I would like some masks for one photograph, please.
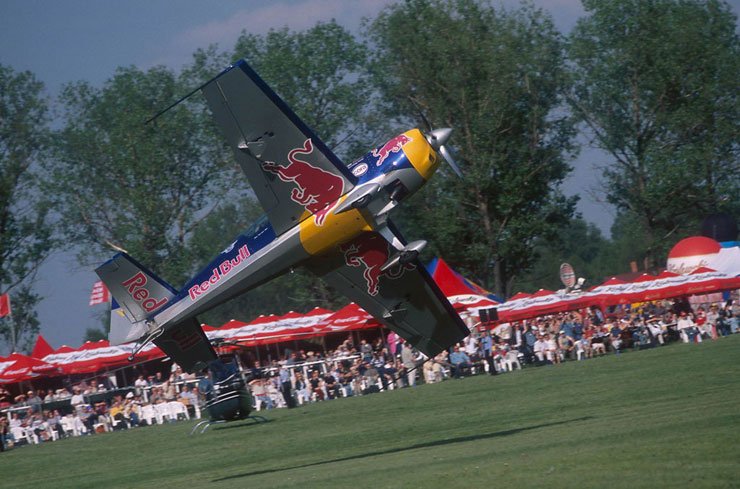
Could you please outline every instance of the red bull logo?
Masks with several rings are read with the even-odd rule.
[[[135,273],[135,275],[121,283],[121,284],[135,301],[141,305],[146,312],[151,312],[157,309],[169,301],[166,297],[160,299],[150,298],[150,292],[146,287],[148,280],[146,276],[141,272]]]
[[[402,276],[405,270],[414,270],[416,265],[408,264],[391,268],[382,273],[381,268],[388,260],[392,252],[391,246],[381,235],[374,233],[365,233],[349,243],[341,246],[339,250],[343,253],[346,265],[353,267],[364,267],[363,276],[366,282],[368,292],[372,297],[378,294],[379,281],[382,276],[392,279],[396,279]]]
[[[373,156],[378,158],[375,166],[380,166],[391,153],[397,153],[402,150],[403,146],[412,141],[412,139],[404,134],[402,134],[393,138],[387,142],[381,147],[372,151]]]
[[[298,158],[299,155],[307,155],[313,152],[313,144],[310,138],[304,142],[303,148],[296,148],[290,151],[287,156],[288,166],[281,166],[273,162],[265,162],[263,166],[264,170],[277,175],[282,181],[295,183],[296,188],[292,189],[290,195],[292,200],[314,215],[316,225],[322,226],[328,213],[337,205],[339,198],[344,194],[344,181],[341,177],[330,172],[310,164]]]

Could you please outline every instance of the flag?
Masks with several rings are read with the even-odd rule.
[[[10,315],[11,313],[10,298],[8,293],[0,295],[0,318]]]
[[[103,303],[109,302],[109,292],[106,286],[102,281],[97,281],[93,286],[90,298],[89,305],[92,306]]]

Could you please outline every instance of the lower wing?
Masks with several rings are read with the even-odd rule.
[[[332,252],[324,256],[312,258],[308,265],[309,269],[363,308],[426,355],[432,357],[469,335],[470,331],[457,314],[439,288],[418,260],[394,266],[383,272],[381,268],[396,251],[390,243],[377,232],[365,232],[350,242],[338,247]]]

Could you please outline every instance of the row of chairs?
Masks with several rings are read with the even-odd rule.
[[[141,419],[146,421],[150,425],[154,424],[155,420],[157,424],[162,424],[166,421],[176,421],[182,418],[188,420],[191,418],[186,405],[178,401],[171,401],[155,404],[148,404],[141,407]]]
[[[141,418],[149,424],[162,424],[167,421],[176,421],[180,419],[190,420],[190,415],[186,406],[178,400],[159,404],[141,406]],[[79,416],[69,414],[60,418],[60,423],[65,436],[78,436],[87,434],[88,430]],[[29,427],[15,427],[10,430],[16,443],[23,441],[29,444],[36,444],[40,442],[38,435]],[[127,421],[118,420],[109,416],[105,423],[97,423],[92,426],[97,431],[107,431],[124,422],[130,427]],[[44,422],[41,429],[47,432],[50,439],[56,441],[59,437],[59,433]]]

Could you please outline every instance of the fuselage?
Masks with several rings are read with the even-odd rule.
[[[313,256],[321,255],[353,239],[365,231],[376,230],[385,223],[385,217],[397,204],[421,188],[437,169],[440,160],[436,152],[418,129],[413,129],[394,138],[352,163],[348,168],[357,179],[354,187],[327,206],[330,210],[322,220],[308,218],[312,215],[307,211],[298,224],[278,236],[266,218],[259,219],[248,231],[241,235],[184,286],[168,306],[156,312],[151,319],[158,327],[172,325],[210,309],[282,274]],[[341,209],[346,199],[351,206]]]

